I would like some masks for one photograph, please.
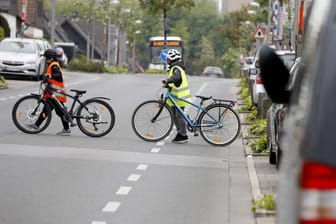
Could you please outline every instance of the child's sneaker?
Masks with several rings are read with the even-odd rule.
[[[189,141],[188,136],[184,136],[179,133],[178,133],[174,139],[173,138],[172,142],[177,143],[187,143]]]
[[[65,130],[67,129],[65,129],[61,130],[61,131],[56,133],[56,135],[67,136],[69,136],[71,133],[71,129]]]

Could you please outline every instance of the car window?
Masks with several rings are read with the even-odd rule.
[[[3,41],[1,42],[0,43],[0,51],[14,52],[27,53],[34,53],[37,51],[32,43],[16,41]]]

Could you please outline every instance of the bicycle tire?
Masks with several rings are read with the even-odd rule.
[[[201,112],[198,122],[200,125],[200,133],[204,140],[213,145],[218,146],[225,146],[231,144],[238,136],[240,132],[241,125],[239,117],[235,111],[228,105],[224,104],[212,104],[205,108],[206,112]],[[209,115],[210,114],[214,118],[218,120],[222,125],[221,127],[209,126],[205,126],[208,124],[214,123],[213,119]]]
[[[49,125],[51,121],[52,115],[50,107],[45,100],[39,98],[41,96],[29,95],[21,98],[14,104],[12,111],[12,119],[16,127],[23,132],[29,134],[36,134],[41,132],[46,129]],[[42,112],[44,107],[46,107],[46,115],[45,113],[46,118],[37,129],[31,129],[28,125],[34,124]],[[32,112],[37,108],[35,115]]]
[[[113,129],[115,122],[115,114],[112,108],[106,101],[94,98],[84,101],[83,103],[78,109],[76,117],[77,124],[80,130],[86,135],[92,137],[101,137],[106,135]]]
[[[146,141],[153,142],[159,141],[163,139],[169,135],[173,127],[173,118],[171,109],[167,105],[160,101],[154,100],[150,100],[142,103],[134,110],[131,121],[132,123],[132,127],[137,136]],[[155,121],[152,120],[156,117]]]

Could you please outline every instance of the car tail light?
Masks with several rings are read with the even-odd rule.
[[[300,224],[336,224],[336,168],[331,167],[326,165],[314,162],[305,162],[303,166],[301,177],[301,205]]]
[[[261,77],[261,73],[257,73],[256,78],[255,80],[256,84],[263,84]]]

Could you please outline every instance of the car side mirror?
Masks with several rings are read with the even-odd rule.
[[[279,56],[275,53],[274,49],[273,49],[266,45],[263,45],[260,50],[259,60],[260,64],[261,76],[263,83],[265,89],[272,102],[284,104],[288,104],[290,96],[290,91],[286,89],[290,77],[290,73]]]

